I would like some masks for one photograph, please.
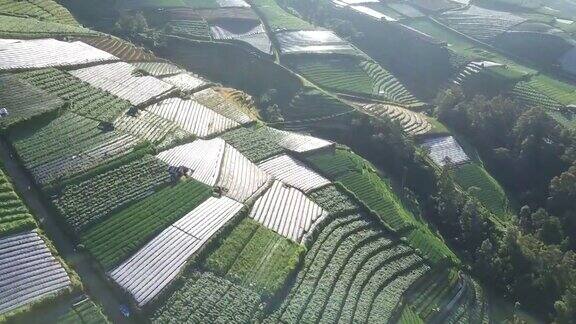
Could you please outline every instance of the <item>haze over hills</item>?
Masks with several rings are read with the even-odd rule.
[[[571,0],[98,0],[0,0],[0,302],[0,322],[31,323],[500,323],[574,323],[576,314],[576,4]]]

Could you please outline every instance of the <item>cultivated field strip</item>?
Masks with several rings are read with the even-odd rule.
[[[109,273],[110,277],[133,296],[139,306],[143,306],[159,294],[177,275],[183,268],[189,258],[195,253],[224,225],[242,209],[243,205],[231,199],[224,197],[217,198],[211,197],[192,211],[170,226],[153,239],[131,257]]]
[[[185,144],[162,152],[157,155],[158,158],[173,167],[184,167],[188,169],[194,179],[210,186],[214,186],[217,182],[223,160],[226,144],[222,139],[205,140],[198,139],[191,143]]]
[[[240,202],[244,202],[258,192],[271,178],[267,173],[240,153],[240,152],[230,145],[226,143],[220,174],[218,180],[217,186],[222,188],[223,192],[226,196],[236,200]]]
[[[148,141],[152,143],[160,143],[158,142],[170,143],[177,140],[185,138],[191,135],[181,129],[172,122],[150,112],[141,109],[135,117],[125,114],[123,115],[114,122],[114,127],[123,132],[131,135],[143,141]]]
[[[65,24],[73,26],[78,26],[78,24],[70,12],[66,8],[51,0],[30,0],[26,1],[0,0],[0,13],[12,16],[25,17],[33,17],[39,20]]]
[[[308,135],[292,132],[280,130],[273,128],[267,128],[271,134],[278,136],[277,143],[278,141],[278,145],[289,151],[297,153],[306,153],[318,150],[329,148],[334,146],[334,143],[329,141]]]
[[[276,133],[270,132],[268,126],[254,125],[249,127],[240,127],[229,131],[221,135],[220,138],[222,138],[229,144],[239,151],[250,160],[257,163],[267,158],[283,153],[284,149],[277,144],[276,137],[277,137]]]
[[[172,85],[151,76],[138,76],[134,73],[136,69],[133,65],[123,62],[106,64],[89,67],[71,71],[71,74],[92,85],[128,101],[134,105],[140,105],[165,94],[174,88]]]
[[[53,294],[57,293],[71,286],[71,282],[66,271],[51,253],[46,244],[36,231],[31,231],[0,238],[0,314],[5,313]]]
[[[188,92],[192,92],[207,84],[207,82],[196,76],[187,72],[177,74],[165,77],[160,78],[165,82],[171,84],[181,91]]]
[[[58,196],[52,200],[60,214],[73,230],[80,232],[89,225],[96,222],[112,212],[130,203],[144,198],[152,194],[160,187],[168,184],[171,179],[167,165],[152,156],[148,155],[139,159],[102,173],[83,181],[67,185],[60,189]]]
[[[150,52],[138,47],[131,43],[116,37],[105,35],[107,36],[93,37],[84,37],[78,38],[83,42],[107,52],[119,58],[124,61],[132,62],[151,61],[157,61],[158,59]]]
[[[249,116],[245,114],[239,104],[228,94],[227,95],[225,89],[218,89],[221,91],[218,91],[214,88],[208,88],[194,94],[193,98],[201,104],[230,119],[240,124],[250,123],[253,119]]]
[[[0,71],[5,71],[26,69],[52,67],[75,66],[98,62],[108,62],[119,60],[115,56],[81,42],[65,42],[53,39],[22,40],[12,39],[0,39]]]
[[[190,133],[199,137],[205,137],[223,132],[231,128],[239,126],[237,122],[223,116],[194,100],[183,100],[179,98],[170,98],[161,101],[153,105],[146,108],[146,111],[150,112],[173,122],[182,129]]]
[[[5,76],[0,76],[0,100],[2,107],[8,111],[8,116],[3,116],[0,120],[0,127],[7,127],[20,121],[29,119],[47,112],[53,111],[63,106],[64,102],[56,96],[41,89],[20,80],[16,76],[7,75]]]
[[[128,110],[131,105],[128,101],[119,98],[107,92],[92,86],[85,82],[63,71],[51,68],[29,71],[17,74],[17,77],[37,87],[70,103],[69,110],[85,117],[102,121],[110,122],[117,118],[120,114]]]
[[[305,234],[310,232],[320,218],[327,214],[324,210],[308,198],[300,191],[294,188],[288,187],[279,181],[275,181],[272,185],[255,203],[249,216],[272,230],[298,243],[300,243]]]
[[[272,44],[265,30],[264,25],[260,24],[246,31],[240,32],[232,31],[228,29],[226,25],[218,25],[217,23],[210,27],[211,34],[214,39],[223,40],[234,40],[241,41],[247,43],[256,49],[266,54],[272,54]]]
[[[299,273],[295,284],[282,305],[272,317],[270,322],[295,323],[304,322],[308,323],[317,322],[327,323],[344,322],[377,322],[387,323],[402,295],[414,281],[426,273],[430,269],[419,256],[410,248],[401,243],[390,238],[377,223],[361,215],[351,215],[334,219],[323,228],[305,258],[303,268]]]
[[[54,22],[42,21],[32,18],[23,18],[11,16],[0,15],[0,37],[4,37],[13,39],[20,38],[60,37],[67,36],[85,36],[96,35],[97,33],[86,28],[68,25]]]
[[[161,77],[175,75],[184,71],[172,63],[162,62],[136,62],[131,64],[138,69],[144,71],[150,75],[156,77]]]
[[[280,48],[281,54],[310,53],[332,53],[353,54],[357,52],[349,43],[339,37],[331,31],[321,30],[315,30],[305,31],[301,30],[299,31],[287,31],[276,33],[275,36],[278,41]]]
[[[140,142],[137,139],[129,135],[119,135],[101,144],[72,156],[65,156],[33,168],[30,171],[35,179],[40,184],[46,184],[59,178],[63,178],[86,171],[90,169],[127,153]]]
[[[432,160],[439,166],[443,166],[449,163],[454,164],[461,164],[469,161],[469,157],[466,154],[462,148],[455,139],[451,136],[446,136],[444,137],[438,137],[426,139],[423,141],[422,146],[429,150],[429,155]]]
[[[287,155],[283,154],[262,162],[258,166],[264,171],[270,174],[274,178],[300,190],[307,192],[312,190],[330,184],[329,180],[318,174],[310,169],[303,163]]]
[[[360,105],[363,111],[367,112],[369,114],[378,118],[387,118],[399,122],[405,133],[412,135],[421,135],[426,133],[432,129],[432,126],[423,114],[411,111],[407,109],[398,106],[386,104],[369,104],[367,105]]]
[[[28,209],[20,198],[16,193],[11,183],[2,170],[0,170],[0,237],[18,231],[32,228],[36,226],[33,216],[30,214]]]
[[[486,9],[472,5],[463,10],[455,10],[444,12],[440,17],[441,20],[451,27],[462,33],[482,41],[490,41],[497,36],[505,32],[512,27],[526,21],[526,19],[507,12]]]

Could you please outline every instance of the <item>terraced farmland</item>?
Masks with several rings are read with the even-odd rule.
[[[159,188],[168,184],[171,179],[168,170],[168,166],[152,156],[147,156],[102,173],[83,181],[65,186],[59,192],[57,198],[53,199],[54,204],[67,224],[78,233],[102,219],[110,213],[118,210],[126,205],[151,195]]]
[[[94,36],[99,34],[86,28],[53,22],[46,21],[42,21],[32,18],[22,18],[0,14],[0,37],[25,39],[32,38],[52,37],[73,36]]]
[[[251,290],[232,283],[209,272],[203,272],[193,271],[184,275],[176,290],[168,297],[167,301],[152,314],[151,319],[152,323],[158,323],[177,322],[181,323],[192,322],[235,323],[246,323],[259,321],[263,316],[263,307],[259,295]]]
[[[353,199],[335,185],[330,185],[317,189],[316,189],[308,193],[308,195],[311,199],[325,210],[332,215],[348,214],[358,212],[360,208]]]
[[[56,180],[80,173],[117,157],[127,154],[137,143],[136,139],[128,135],[124,135],[114,131],[104,132],[98,128],[98,122],[72,113],[67,113],[38,128],[20,128],[10,132],[9,137],[24,165],[34,177],[37,182],[44,185]]]
[[[206,85],[206,82],[202,79],[190,73],[182,73],[171,76],[160,78],[165,82],[171,84],[181,91],[188,92],[193,92]]]
[[[559,102],[564,105],[576,104],[576,87],[571,85],[548,77],[543,75],[537,75],[539,76],[532,77],[529,83],[531,86],[537,89],[549,97]]]
[[[562,106],[562,104],[545,94],[541,91],[530,84],[530,82],[518,82],[511,91],[511,95],[513,96],[526,107],[540,107],[554,111],[558,111]]]
[[[158,79],[150,76],[139,76],[134,73],[136,67],[124,62],[113,63],[88,67],[69,72],[74,76],[94,86],[130,102],[133,105],[137,106],[148,102],[167,93],[174,88],[173,86]]]
[[[455,168],[453,171],[455,181],[465,190],[467,190],[483,204],[489,211],[504,219],[507,212],[507,200],[506,195],[503,190],[495,180],[482,168],[475,163],[470,163]]]
[[[307,79],[321,87],[338,92],[370,95],[375,94],[375,81],[361,68],[361,60],[352,57],[348,58],[330,57],[311,55],[304,56],[300,55],[284,59],[291,68]]]
[[[106,324],[110,323],[101,310],[91,299],[85,299],[81,301],[72,305],[71,309],[65,314],[64,314],[57,319],[58,324],[96,324],[94,323]]]
[[[398,106],[382,104],[369,104],[367,105],[361,105],[362,110],[373,116],[380,118],[387,118],[398,122],[406,133],[412,135],[422,135],[432,130],[433,126],[423,114],[411,111],[407,109]]]
[[[329,184],[329,180],[306,167],[306,165],[300,161],[285,154],[264,161],[257,166],[269,174],[274,178],[300,190],[307,192]]]
[[[2,170],[0,170],[0,237],[22,230],[35,228],[36,224],[35,220],[29,212],[28,209],[17,195],[12,185]]]
[[[80,37],[79,40],[94,47],[98,48],[115,56],[124,61],[131,62],[154,61],[159,60],[152,53],[136,46],[131,43],[115,37],[107,35],[103,36],[93,37]]]
[[[68,109],[82,116],[106,122],[110,122],[131,107],[130,103],[115,96],[90,85],[76,78],[65,72],[52,68],[19,73],[17,77],[53,95],[57,96],[71,105]]]
[[[306,53],[315,54],[342,54],[359,55],[360,53],[346,41],[342,39],[333,32],[325,30],[298,30],[296,31],[284,31],[276,33],[275,36],[278,42],[280,53],[285,56],[284,59],[290,58],[295,59],[292,54],[302,54]]]
[[[57,259],[53,256],[43,240],[36,231],[28,231],[17,234],[0,237],[0,279],[0,315],[14,310],[22,306],[36,302],[55,294],[61,293],[71,288],[71,281],[66,271]]]
[[[146,111],[156,115],[172,122],[178,127],[191,134],[201,137],[205,137],[217,134],[225,131],[231,128],[239,126],[237,122],[225,117],[206,107],[194,100],[183,100],[179,98],[169,98],[155,104],[146,108]]]
[[[231,130],[221,135],[221,138],[240,152],[247,158],[253,162],[258,162],[276,155],[283,153],[284,149],[279,145],[272,134],[267,127],[261,126],[253,126],[249,127],[243,127]]]
[[[519,16],[504,12],[491,10],[472,5],[463,10],[459,10],[447,11],[440,16],[441,20],[454,29],[479,40],[488,42],[492,40],[497,36],[506,31],[510,28],[525,21],[525,19]]]
[[[53,39],[20,40],[0,39],[0,46],[3,48],[0,52],[0,71],[5,71],[52,67],[78,66],[93,63],[110,62],[118,59],[110,54],[78,41],[74,42],[65,42]]]
[[[193,98],[195,100],[206,107],[240,124],[250,123],[253,119],[245,113],[241,104],[237,102],[233,96],[234,92],[229,89],[223,88],[208,88],[201,91],[194,93]]]
[[[203,20],[178,20],[174,19],[169,21],[165,26],[170,29],[170,33],[176,35],[193,38],[206,39],[211,39],[211,35],[210,26]]]
[[[259,24],[249,29],[245,28],[239,29],[238,26],[232,26],[228,24],[215,22],[210,28],[213,39],[224,40],[233,40],[243,42],[257,50],[265,54],[271,55],[273,53],[272,48],[272,44],[267,34],[263,25]]]
[[[275,0],[251,0],[249,1],[252,6],[261,16],[264,21],[273,32],[288,30],[310,30],[314,29],[314,26],[307,22],[288,13],[277,4]]]
[[[312,231],[321,218],[326,216],[327,214],[324,210],[306,197],[303,193],[296,189],[288,187],[279,181],[275,181],[272,185],[261,197],[257,199],[250,213],[250,217],[261,223],[266,227],[298,243],[305,239],[306,234]]]
[[[113,214],[103,221],[92,227],[81,236],[81,241],[87,249],[104,268],[109,269],[123,261],[154,236],[198,206],[211,195],[211,188],[192,180],[188,180],[163,189],[152,195]]]
[[[194,254],[233,217],[242,209],[243,205],[225,197],[216,198],[211,197],[178,220],[155,237],[131,257],[114,269],[109,272],[110,277],[124,289],[131,294],[139,306],[143,306],[159,295],[161,291],[167,287],[183,268],[190,257]]]
[[[5,116],[0,119],[0,127],[3,128],[9,127],[15,124],[58,109],[64,105],[64,102],[57,97],[51,94],[20,80],[15,77],[7,75],[0,77],[0,99],[3,108],[7,110],[9,115]]]
[[[177,66],[171,63],[165,62],[136,62],[131,64],[139,70],[143,71],[152,76],[157,77],[162,77],[175,75],[184,72],[184,71]]]
[[[445,136],[443,137],[437,137],[425,139],[422,144],[429,152],[430,159],[439,166],[443,166],[448,164],[452,164],[456,165],[468,162],[469,158],[456,140],[451,136]]]
[[[148,141],[154,144],[161,146],[164,144],[168,145],[181,140],[192,137],[193,136],[183,130],[170,121],[159,116],[144,110],[140,110],[136,116],[125,114],[114,121],[114,127],[123,132],[139,139],[142,141]]]
[[[302,247],[262,226],[257,222],[250,219],[244,219],[222,242],[206,260],[206,267],[213,272],[241,285],[251,288],[266,296],[272,296],[284,286],[288,277],[295,269],[299,261],[300,254],[304,252]]]
[[[0,13],[2,14],[19,17],[32,17],[42,21],[54,22],[73,26],[77,26],[79,25],[69,11],[62,6],[51,0],[28,0],[24,1],[4,0],[0,0]]]
[[[352,322],[386,322],[392,315],[403,294],[418,279],[428,272],[429,266],[410,248],[389,237],[383,229],[374,222],[362,215],[351,215],[335,219],[323,228],[305,257],[303,268],[298,274],[296,282],[282,305],[272,317],[271,322],[295,323],[300,322],[334,322],[339,321]]]
[[[313,88],[305,88],[293,98],[289,106],[281,111],[288,122],[287,128],[290,128],[290,121],[298,122],[302,120],[307,120],[317,118],[326,118],[332,116],[349,113],[353,111],[352,107],[345,104],[334,97],[330,96],[325,93]]]

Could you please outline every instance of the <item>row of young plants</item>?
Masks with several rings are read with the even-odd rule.
[[[211,188],[199,182],[189,179],[167,187],[111,215],[105,220],[93,226],[81,235],[80,240],[83,246],[105,269],[109,269],[125,259],[137,250],[151,238],[155,235],[199,205],[212,194]]]
[[[24,39],[29,38],[52,37],[75,36],[88,36],[95,35],[96,33],[86,28],[53,22],[42,21],[32,18],[28,18],[18,17],[0,14],[0,37],[7,38],[17,38]]]
[[[55,95],[69,103],[69,110],[88,118],[106,122],[111,122],[122,113],[128,110],[132,106],[129,102],[121,99],[109,93],[92,86],[65,72],[54,68],[50,68],[18,73],[17,77],[51,94]]]
[[[29,212],[27,208],[15,192],[11,183],[0,168],[0,237],[16,232],[27,229],[31,229],[35,227],[36,223],[33,217]]]
[[[60,23],[75,26],[79,25],[69,11],[54,1],[50,0],[18,1],[10,0],[0,1],[0,13],[20,17],[32,17],[42,21],[46,21]]]
[[[299,261],[300,256],[304,251],[303,247],[264,227],[254,220],[246,218],[224,239],[214,252],[210,254],[206,261],[206,267],[215,273],[227,278],[233,282],[239,283],[246,287],[250,287],[266,298],[272,297],[282,289],[288,277],[295,269]]]
[[[67,185],[59,189],[52,201],[67,224],[76,232],[81,232],[107,215],[133,202],[144,198],[152,194],[161,187],[169,183],[171,179],[167,165],[152,156],[148,155],[139,159],[123,165],[80,182]]]
[[[230,282],[209,272],[192,271],[183,275],[177,288],[167,299],[165,303],[151,314],[151,323],[246,323],[257,322],[263,318],[263,305],[259,295],[251,290]]]
[[[62,315],[57,319],[57,324],[105,324],[110,323],[102,312],[101,308],[97,305],[90,299],[86,299],[78,303],[73,304],[69,311]]]
[[[227,143],[231,145],[243,154],[247,158],[253,162],[259,162],[273,156],[275,156],[284,152],[283,148],[279,146],[272,133],[268,131],[266,127],[257,125],[249,127],[243,127],[232,130],[225,133],[221,136]]]

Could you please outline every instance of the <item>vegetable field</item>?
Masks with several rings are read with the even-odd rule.
[[[540,91],[544,94],[557,101],[564,105],[576,104],[576,87],[571,85],[548,77],[544,75],[539,75],[531,78],[529,84]]]
[[[118,264],[140,248],[144,244],[158,233],[199,205],[211,195],[211,188],[192,180],[180,182],[176,185],[165,188],[150,196],[115,213],[103,221],[92,227],[81,236],[81,241],[86,248],[100,263],[104,268],[108,269]]]
[[[36,87],[30,85],[12,76],[0,76],[0,101],[3,108],[7,109],[9,115],[5,116],[0,119],[0,127],[4,128],[32,118],[39,115],[59,109],[64,105],[64,102],[57,97]]]
[[[168,166],[152,156],[146,156],[141,159],[137,160],[100,174],[81,182],[68,185],[62,188],[57,198],[52,201],[68,225],[77,232],[81,232],[91,224],[96,223],[110,213],[120,209],[124,206],[153,194],[158,188],[169,183],[171,179],[168,170]]]
[[[160,146],[163,144],[168,144],[187,138],[191,137],[191,135],[180,128],[170,121],[152,113],[142,110],[136,116],[132,116],[125,114],[115,120],[114,127],[126,134],[129,134],[143,141],[147,141]]]
[[[308,193],[309,198],[316,203],[330,214],[339,214],[354,213],[359,211],[359,206],[349,197],[334,185],[330,185],[312,191]]]
[[[189,37],[195,39],[211,39],[210,28],[206,21],[202,20],[193,20],[189,19],[183,20],[178,20],[174,19],[169,21],[165,26],[170,29],[170,34],[178,35],[184,37]]]
[[[152,323],[185,323],[189,322],[234,323],[243,323],[256,322],[263,317],[263,307],[259,295],[254,292],[208,272],[203,273],[195,271],[184,275],[176,291],[169,296],[165,303],[154,312],[151,317]]]
[[[53,95],[57,96],[61,99],[70,103],[69,111],[70,110],[82,116],[106,122],[111,122],[122,113],[126,111],[131,107],[130,103],[115,96],[90,85],[72,76],[65,72],[52,68],[46,69],[37,70],[16,74],[19,78]]]
[[[468,162],[469,158],[456,140],[451,136],[446,136],[444,137],[436,137],[427,139],[426,138],[422,144],[429,152],[430,158],[439,166],[443,166],[448,164],[452,164],[456,165]]]
[[[187,92],[192,92],[205,85],[206,85],[206,82],[200,78],[190,73],[182,73],[171,76],[160,78],[165,82],[171,84],[182,91]]]
[[[276,157],[264,161],[258,165],[260,169],[264,170],[274,178],[300,190],[307,192],[329,184],[330,181],[310,169],[303,163],[296,159],[285,154],[283,154]]]
[[[54,22],[42,21],[32,18],[25,18],[3,15],[0,14],[0,37],[7,38],[17,38],[21,39],[49,37],[76,36],[95,36],[97,33],[86,28],[68,25]]]
[[[254,120],[243,112],[243,107],[232,98],[230,94],[224,88],[208,88],[193,94],[193,99],[202,105],[214,111],[219,114],[228,118],[240,124],[245,124]]]
[[[327,214],[324,210],[306,197],[301,191],[287,186],[280,182],[275,181],[272,185],[261,197],[257,199],[250,213],[250,217],[261,223],[266,227],[296,242],[301,242],[305,235],[313,229],[318,221]]]
[[[51,0],[32,0],[24,1],[4,0],[0,0],[0,13],[11,16],[22,17],[30,17],[38,19],[38,20],[65,24],[73,26],[78,26],[78,24],[70,12],[66,8]]]
[[[454,179],[464,190],[468,190],[472,196],[476,197],[487,209],[499,217],[505,217],[507,210],[507,199],[503,190],[495,180],[481,167],[474,163],[470,163],[458,167],[453,170]]]
[[[2,170],[0,170],[0,237],[1,237],[14,232],[26,229],[31,229],[36,226],[36,222],[22,201],[15,192],[12,185]]]
[[[275,0],[251,0],[250,2],[255,9],[261,16],[266,25],[274,32],[286,30],[310,30],[314,29],[314,26],[303,20],[288,13],[277,4]]]
[[[293,98],[289,106],[282,110],[284,117],[289,121],[295,121],[332,116],[352,112],[353,108],[345,104],[334,97],[328,95],[314,88],[305,88]]]
[[[86,299],[74,304],[70,310],[65,314],[59,317],[57,321],[58,324],[105,324],[110,323],[103,313],[101,309],[94,302],[89,299]]]
[[[193,100],[183,100],[179,98],[169,98],[155,104],[146,108],[147,111],[170,121],[180,128],[191,134],[201,137],[205,137],[223,132],[228,129],[239,126],[237,122],[223,116]]]
[[[159,295],[162,290],[166,288],[184,267],[189,258],[199,250],[208,241],[232,218],[242,209],[243,205],[225,197],[216,198],[211,197],[178,220],[155,237],[132,256],[113,270],[108,275],[133,296],[139,306],[143,306]]]
[[[113,55],[78,41],[74,42],[65,42],[53,39],[21,40],[12,40],[0,39],[0,47],[3,49],[0,52],[0,71],[5,71],[35,68],[75,66],[100,62],[108,62],[118,60]]]
[[[71,282],[66,271],[59,262],[51,253],[46,244],[36,231],[29,231],[0,238],[0,279],[0,314],[9,312],[17,308],[40,300],[52,294],[56,294],[71,287]]]
[[[374,222],[360,215],[351,215],[335,219],[323,228],[305,258],[303,267],[283,304],[273,316],[273,322],[293,323],[304,322],[386,322],[391,316],[403,293],[411,286],[413,282],[425,274],[430,269],[419,256],[415,254],[412,249],[387,237],[386,232]]]
[[[266,228],[251,219],[244,219],[222,242],[214,252],[210,254],[206,262],[206,267],[212,271],[232,281],[254,289],[264,296],[272,296],[283,287],[288,277],[298,264],[300,254],[304,252],[302,247]]]
[[[144,61],[157,61],[158,59],[150,52],[135,46],[135,45],[123,40],[112,36],[106,35],[107,36],[91,37],[80,37],[79,39],[83,42],[107,52],[127,62]]]
[[[279,145],[267,126],[252,126],[250,127],[243,127],[231,130],[219,136],[245,156],[245,157],[254,162],[259,162],[270,157],[283,153],[284,149]]]
[[[377,63],[370,60],[365,60],[361,65],[362,67],[374,82],[374,93],[387,99],[400,104],[409,108],[416,108],[425,105],[417,99],[406,89],[404,85],[397,80],[394,76]]]
[[[135,72],[136,68],[128,63],[122,62],[87,67],[69,72],[74,76],[94,86],[130,102],[134,106],[147,103],[151,100],[161,96],[173,89],[172,85],[151,76],[138,76]]]
[[[362,110],[367,113],[378,118],[387,118],[399,122],[405,133],[412,135],[421,135],[431,131],[433,126],[428,120],[426,116],[420,113],[414,112],[398,106],[383,104],[370,104],[366,105],[361,105]]]
[[[278,40],[280,53],[284,55],[293,54],[313,53],[336,54],[346,54],[357,55],[360,53],[346,41],[342,39],[333,32],[325,30],[299,30],[297,31],[285,31],[274,34],[277,40]]]
[[[548,96],[530,84],[530,82],[518,82],[509,93],[515,97],[518,101],[526,107],[539,107],[550,110],[554,111],[558,111],[562,107],[561,103]]]
[[[141,70],[150,75],[156,77],[162,77],[174,75],[185,72],[177,66],[171,63],[165,62],[136,62],[131,64],[136,67],[137,70]]]

